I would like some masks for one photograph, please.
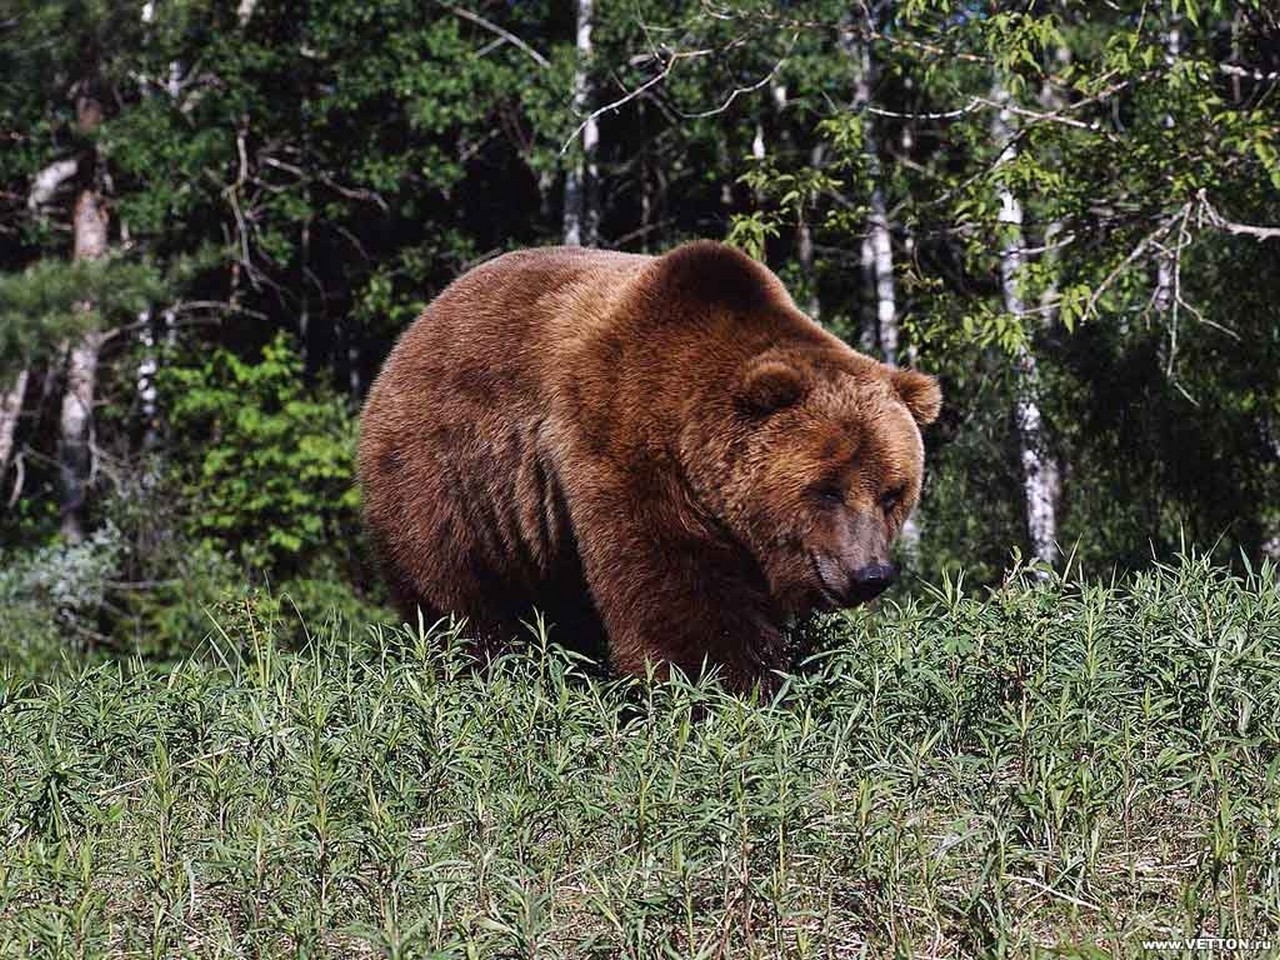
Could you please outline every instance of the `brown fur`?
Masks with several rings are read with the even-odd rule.
[[[852,571],[888,562],[891,542],[918,497],[924,460],[919,428],[937,415],[941,397],[934,379],[913,371],[895,370],[854,351],[799,312],[776,276],[732,247],[698,241],[657,258],[574,248],[528,249],[487,262],[453,283],[402,336],[370,392],[363,416],[359,461],[365,516],[402,614],[464,614],[488,637],[512,636],[531,605],[545,610],[567,644],[599,645],[618,672],[638,674],[651,660],[661,675],[670,663],[696,674],[705,661],[719,665],[729,686],[745,690],[783,665],[782,628],[792,617],[850,602]]]

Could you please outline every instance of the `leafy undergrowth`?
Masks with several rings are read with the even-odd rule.
[[[68,666],[34,680],[12,664],[0,671],[0,956],[770,957],[991,956],[1144,954],[1143,941],[1192,935],[1280,940],[1280,597],[1273,568],[1241,578],[1189,559],[1113,587],[1020,581],[978,597],[946,584],[929,601],[831,620],[827,649],[768,706],[729,696],[710,685],[605,682],[543,639],[477,673],[446,630],[318,630],[303,650],[284,650],[285,625],[248,602],[221,612],[218,632],[204,656],[164,667],[133,661]]]

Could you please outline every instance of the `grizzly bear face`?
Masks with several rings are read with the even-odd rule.
[[[915,371],[895,369],[861,356],[852,362],[846,350],[815,358],[812,349],[800,355],[769,351],[750,362],[730,391],[732,438],[711,467],[720,477],[695,477],[695,484],[731,535],[754,556],[778,608],[789,615],[848,607],[873,599],[893,582],[892,545],[920,496],[924,456],[920,427],[935,420],[942,400],[935,379]]]

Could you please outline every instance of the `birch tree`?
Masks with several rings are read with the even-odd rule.
[[[900,362],[900,335],[892,240],[880,153],[879,133],[873,110],[873,94],[876,78],[876,67],[870,39],[875,29],[874,12],[867,6],[863,26],[864,37],[859,38],[851,31],[845,31],[841,39],[845,54],[852,62],[854,82],[852,110],[861,118],[862,152],[868,195],[868,211],[865,234],[861,244],[861,260],[865,285],[874,304],[874,314],[869,313],[863,327],[862,347],[869,350],[877,343],[884,362],[897,366]],[[903,526],[900,542],[903,553],[913,563],[919,559],[920,529],[918,514],[912,514]]]
[[[1031,338],[1031,325],[1022,290],[1023,278],[1024,223],[1022,202],[998,172],[1015,157],[1017,148],[1013,135],[1009,93],[997,78],[992,91],[992,100],[1000,106],[992,115],[992,137],[995,148],[999,151],[996,169],[999,206],[999,276],[1004,311],[1021,327],[1023,333],[1014,352],[1015,409],[1014,414],[1022,472],[1027,528],[1034,557],[1051,565],[1057,557],[1057,514],[1059,487],[1059,469],[1048,448],[1041,406],[1041,381]]]
[[[92,326],[70,346],[65,367],[65,383],[61,405],[59,459],[62,491],[60,508],[62,536],[69,542],[78,543],[84,540],[84,511],[87,485],[92,471],[93,410],[100,352],[103,342],[103,333]],[[73,219],[74,239],[73,262],[100,260],[107,255],[109,215],[103,197],[96,184],[89,184],[80,191],[76,201]],[[94,302],[85,300],[78,307],[89,314],[95,309]]]
[[[0,480],[2,480],[12,454],[17,425],[21,413],[30,373],[25,367],[14,373],[10,387],[0,394]]]
[[[30,378],[30,369],[24,364],[15,372],[5,372],[10,378],[8,386],[0,394],[0,480],[2,480],[13,452],[18,423],[23,409],[23,403]],[[33,218],[42,218],[45,208],[55,203],[59,194],[76,176],[79,166],[77,158],[61,158],[40,169],[33,177],[27,199],[27,210]]]
[[[598,206],[598,173],[596,156],[599,134],[597,121],[592,111],[594,97],[590,69],[592,50],[593,0],[577,0],[575,46],[576,63],[574,72],[571,104],[573,117],[582,117],[580,153],[570,164],[566,172],[564,190],[563,241],[566,245],[596,246],[598,242],[599,211]]]
[[[861,260],[866,284],[874,304],[874,313],[865,327],[862,339],[865,349],[878,343],[884,362],[897,365],[899,349],[899,328],[892,248],[892,237],[883,182],[878,133],[872,108],[876,76],[876,68],[869,39],[874,30],[873,13],[868,9],[858,37],[852,29],[842,30],[841,45],[852,66],[853,80],[852,110],[861,119],[862,157],[867,188],[868,214],[865,233],[861,246]]]
[[[1174,305],[1174,295],[1175,253],[1169,243],[1155,244],[1155,281],[1152,299],[1152,306],[1172,330],[1172,313]],[[1171,68],[1176,65],[1181,49],[1182,36],[1176,17],[1165,32],[1165,62]],[[1164,114],[1160,122],[1170,130],[1176,125],[1176,119],[1171,112]],[[1174,358],[1170,356],[1169,361],[1171,365]]]
[[[818,286],[812,223],[807,203],[801,202],[798,206],[797,241],[797,259],[806,289],[805,311],[815,320],[820,320],[822,311]],[[810,165],[812,170],[817,171],[822,168],[824,159],[824,145],[820,141],[813,146],[810,155]]]
[[[64,384],[59,418],[60,532],[67,542],[78,543],[84,540],[84,511],[87,487],[93,467],[93,409],[103,335],[91,322],[69,345],[64,366]],[[86,171],[83,181],[78,184],[72,218],[73,245],[72,263],[102,260],[107,254],[109,216],[101,185],[100,157],[91,142],[80,159],[79,169]],[[89,82],[83,82],[76,100],[76,133],[87,140],[95,134],[102,118],[102,106]],[[81,313],[92,314],[96,305],[90,300],[82,300],[76,307]]]

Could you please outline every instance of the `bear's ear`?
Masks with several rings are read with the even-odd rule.
[[[801,400],[809,389],[808,380],[802,371],[787,363],[770,359],[756,362],[748,368],[738,388],[737,399],[742,408],[752,415],[763,416],[793,405]]]
[[[940,387],[934,377],[912,369],[892,369],[891,380],[895,390],[919,426],[924,426],[936,420],[941,408],[942,397]]]

